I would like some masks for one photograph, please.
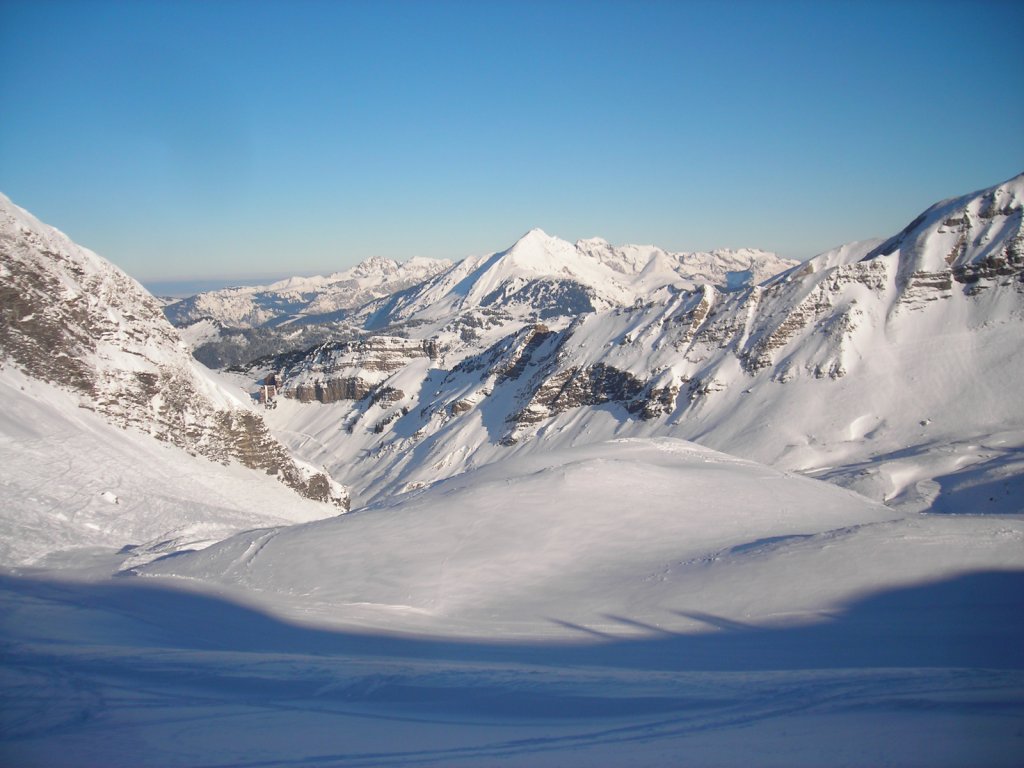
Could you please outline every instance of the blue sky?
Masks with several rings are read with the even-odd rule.
[[[328,273],[374,255],[402,259],[416,255],[454,258],[502,249],[534,225],[567,239],[595,236],[685,250],[751,246],[802,259],[845,241],[892,234],[935,200],[990,186],[1024,170],[1024,2],[1002,2],[466,2],[0,1],[0,192],[141,279]]]

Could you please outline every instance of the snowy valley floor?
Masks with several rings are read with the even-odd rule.
[[[99,581],[59,581],[25,572],[0,579],[0,611],[3,641],[0,669],[0,763],[6,766],[321,766],[432,765],[500,766],[831,765],[1020,765],[1024,757],[1024,570],[973,572],[923,585],[877,592],[851,603],[824,621],[789,628],[761,629],[712,615],[691,615],[713,631],[683,635],[621,618],[623,637],[579,626],[573,634],[533,641],[459,640],[303,627],[228,599],[162,579],[123,578]]]
[[[337,517],[300,500],[270,477],[205,462],[139,435],[112,428],[62,394],[18,379],[3,392],[17,406],[0,419],[0,551],[8,565],[0,571],[0,767],[381,766],[1011,766],[1024,764],[1024,517],[1020,515],[914,514],[894,510],[846,490],[673,439],[616,440],[503,460]],[[128,566],[140,575],[109,575]]]

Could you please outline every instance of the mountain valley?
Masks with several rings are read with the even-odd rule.
[[[686,759],[700,765],[1018,764],[1024,706],[1024,410],[1016,393],[1024,371],[1024,174],[1002,184],[934,204],[892,237],[847,244],[801,263],[755,249],[684,253],[594,239],[571,243],[534,228],[507,249],[457,260],[369,261],[333,275],[201,294],[163,307],[125,273],[3,198],[0,202],[0,467],[0,762],[13,765],[670,765]]]

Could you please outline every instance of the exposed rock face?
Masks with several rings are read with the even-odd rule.
[[[983,280],[998,281],[1005,285],[1024,282],[1024,236],[1022,230],[1024,174],[981,193],[939,203],[924,213],[901,232],[865,256],[865,261],[889,255],[897,260],[897,286],[904,293],[903,302],[912,304],[949,297],[956,283],[969,286]]]
[[[273,474],[302,494],[347,507],[347,493],[325,475],[300,467],[268,433],[261,419],[197,369],[182,341],[164,318],[160,306],[144,289],[120,270],[0,197],[0,350],[7,359],[29,375],[80,393],[82,407],[93,409],[117,425],[141,430],[193,453],[218,461],[237,460],[246,466]]]
[[[535,392],[529,404],[512,419],[518,423],[536,423],[571,408],[596,405],[612,402],[623,404],[630,413],[642,413],[646,405],[638,400],[645,387],[644,382],[628,372],[619,370],[602,362],[583,368],[571,367],[548,378]]]
[[[558,359],[536,383],[526,407],[514,417],[518,424],[538,423],[570,408],[612,402],[621,404],[627,413],[649,419],[676,412],[722,390],[736,363],[751,378],[767,370],[772,381],[784,383],[799,375],[835,379],[849,374],[859,363],[858,333],[895,321],[903,313],[950,301],[962,305],[959,316],[983,318],[987,310],[974,299],[986,290],[1004,292],[1009,313],[1020,315],[1024,301],[1024,237],[1021,226],[1024,179],[1023,175],[982,195],[968,196],[934,206],[896,236],[861,257],[855,249],[837,250],[743,291],[724,294],[709,285],[663,304],[590,315],[573,326],[560,343]],[[683,404],[677,401],[681,391],[689,393]]]
[[[517,306],[530,307],[530,316],[542,320],[557,317],[596,311],[600,302],[594,289],[574,280],[550,279],[525,281],[517,280],[510,280],[503,283],[496,289],[481,300],[481,307],[497,305],[504,307]]]
[[[282,394],[305,402],[317,401],[327,403],[343,400],[360,400],[374,393],[389,376],[409,364],[412,360],[436,358],[438,354],[438,344],[432,340],[410,340],[405,338],[380,336],[352,342],[329,342],[307,351],[292,364],[281,367]],[[397,389],[392,388],[381,393],[380,398],[395,403],[403,397]]]

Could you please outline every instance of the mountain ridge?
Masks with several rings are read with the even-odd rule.
[[[219,462],[235,461],[275,476],[301,494],[347,508],[346,491],[324,473],[295,460],[268,431],[260,415],[251,408],[243,394],[230,391],[193,360],[185,343],[163,316],[160,304],[136,281],[93,252],[78,245],[0,195],[0,270],[4,279],[0,291],[0,347],[6,359],[29,376],[75,393],[81,407],[94,410],[115,426],[137,430],[192,453]]]
[[[342,437],[325,436],[326,448],[316,456],[349,464],[361,501],[428,482],[433,475],[492,461],[535,440],[550,445],[627,435],[674,435],[770,464],[817,474],[877,498],[926,508],[941,501],[941,486],[999,487],[999,508],[1007,508],[1006,491],[1015,488],[1014,447],[1003,466],[971,453],[969,441],[1003,430],[1013,446],[1022,441],[1021,413],[998,390],[1011,384],[1021,363],[1020,325],[1024,315],[1024,280],[1021,226],[1022,177],[931,207],[892,239],[847,244],[739,290],[706,284],[623,306],[583,311],[548,325],[531,304],[517,316],[508,303],[495,302],[489,315],[477,308],[452,325],[450,310],[469,290],[455,291],[456,276],[472,285],[507,252],[457,266],[462,272],[436,277],[379,310],[406,323],[382,324],[381,340],[397,328],[406,339],[434,344],[434,356],[393,357],[373,374],[360,374],[359,343],[381,348],[373,337],[316,348],[317,367],[304,366],[302,354],[292,354],[285,365],[267,357],[253,371],[275,371],[284,395],[320,391],[313,399],[335,404],[335,420],[345,425]],[[406,310],[431,290],[433,320]],[[334,373],[357,398],[334,399]],[[858,466],[885,454],[892,455],[863,476]],[[290,410],[271,417],[272,425],[303,417]],[[773,411],[787,416],[783,427],[767,428]],[[533,232],[524,246],[545,245],[545,234]],[[936,381],[920,392],[900,381]],[[970,399],[970,409],[957,408],[957,397]],[[313,418],[302,431],[319,434]],[[831,450],[837,463],[821,460]],[[951,465],[944,450],[959,457]],[[817,453],[803,446],[821,444]],[[600,432],[585,437],[600,422]]]
[[[448,261],[415,257],[403,263],[380,257],[372,257],[349,269],[324,276],[286,278],[266,285],[236,287],[206,292],[170,303],[163,310],[173,325],[185,326],[211,319],[224,327],[249,328],[300,320],[306,317],[326,319],[342,315],[347,310],[414,284],[451,265]]]
[[[493,305],[502,291],[511,296],[532,281],[551,277],[582,285],[577,291],[603,306],[632,303],[642,292],[701,281],[729,282],[728,272],[735,273],[736,285],[765,278],[796,263],[756,249],[721,249],[707,253],[670,253],[653,246],[630,245],[617,247],[598,237],[571,243],[534,227],[506,249],[482,256],[469,256],[457,261],[414,258],[401,263],[375,256],[343,272],[324,277],[290,278],[265,286],[241,287],[203,293],[168,305],[165,311],[174,325],[183,326],[210,319],[227,328],[257,328],[297,322],[310,323],[349,319],[357,325],[384,326],[423,314],[440,300],[449,312]],[[413,295],[381,314],[381,309],[397,294],[407,290]]]

